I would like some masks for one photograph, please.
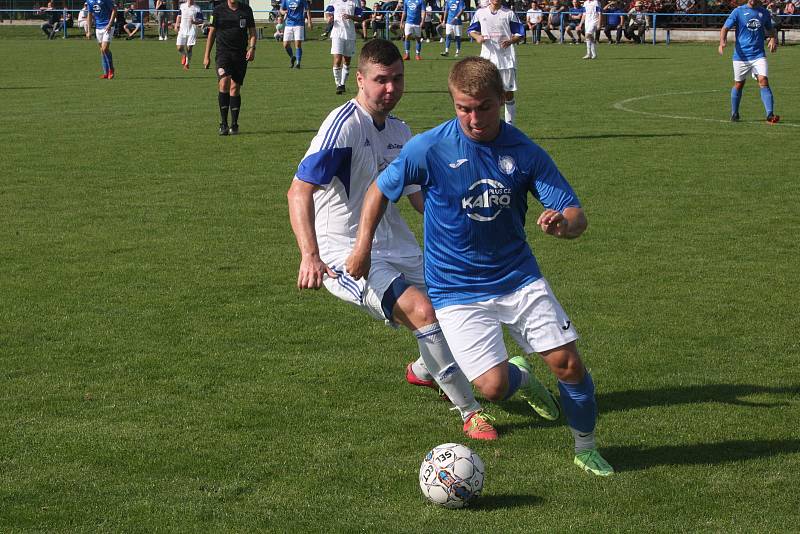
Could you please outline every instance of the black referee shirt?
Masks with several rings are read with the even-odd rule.
[[[255,24],[252,9],[247,5],[237,1],[237,10],[230,9],[226,1],[214,8],[211,25],[215,30],[215,37],[217,48],[217,54],[245,54],[248,41],[248,28],[254,28]]]

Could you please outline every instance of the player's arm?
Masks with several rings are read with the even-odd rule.
[[[578,207],[567,207],[561,212],[551,209],[547,209],[537,218],[537,223],[545,234],[552,235],[559,238],[572,239],[579,237],[586,230],[588,223],[582,208]]]
[[[210,64],[210,54],[214,44],[215,40],[216,33],[216,29],[214,26],[210,26],[205,48],[204,55],[203,64],[205,69],[208,69]],[[212,24],[214,23],[213,16],[212,17]]]
[[[109,19],[109,21],[105,29],[106,32],[110,31],[113,29],[116,19],[117,14],[117,10],[115,6],[111,12]]]
[[[256,46],[257,40],[257,35],[255,26],[248,26],[248,33],[249,39],[245,57],[247,61],[253,61],[255,57]]]
[[[486,39],[481,33],[480,21],[473,21],[467,29],[467,33],[479,44],[482,44]]]
[[[583,26],[584,26],[586,14],[585,15],[585,12],[580,15],[580,17],[579,22],[577,28],[579,31],[582,30]]]
[[[337,275],[320,258],[317,238],[314,225],[315,217],[313,195],[319,186],[294,178],[287,194],[290,221],[301,255],[301,261],[298,273],[297,285],[298,289],[320,289],[325,275],[335,279]]]
[[[724,55],[724,50],[727,45],[727,36],[729,29],[725,24],[721,29],[720,32],[718,51],[720,55]]]
[[[174,25],[174,29],[177,33],[178,32],[180,28],[181,18],[182,18],[180,14],[179,13],[176,17]]]
[[[346,271],[356,280],[366,277],[369,272],[371,264],[371,248],[377,227],[387,207],[389,200],[378,187],[377,182],[373,182],[367,192],[364,201],[355,244],[346,262]]]
[[[417,191],[406,196],[414,209],[421,214],[424,213],[424,198],[421,191]]]
[[[309,5],[306,5],[305,14],[308,28],[311,29],[313,28],[313,24],[311,14],[311,9]]]
[[[93,14],[91,10],[88,10],[87,14],[86,23],[86,38],[89,39],[92,26],[93,26]]]

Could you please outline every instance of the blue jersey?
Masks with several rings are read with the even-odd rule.
[[[286,26],[303,26],[304,24],[305,11],[307,8],[306,0],[281,0],[281,9],[287,12],[285,22]]]
[[[420,25],[422,14],[425,9],[425,0],[406,0],[403,7],[405,15],[405,24]]]
[[[545,207],[561,211],[569,206],[580,207],[579,200],[548,154],[515,127],[502,123],[498,137],[490,143],[477,143],[464,134],[457,120],[453,119],[410,140],[397,157],[378,177],[377,184],[384,195],[395,202],[401,197],[404,187],[413,184],[422,186],[424,197],[424,238],[425,276],[432,304],[438,309],[449,305],[471,303],[511,293],[542,277],[537,262],[526,240],[525,221],[529,192]]]
[[[103,29],[109,24],[112,12],[115,8],[114,0],[87,0],[87,8],[92,14],[95,20],[95,27],[99,29]]]
[[[464,4],[463,0],[449,0],[446,5],[447,10],[446,19],[446,24],[455,25],[461,25],[461,19],[460,14],[464,8]]]
[[[736,40],[733,61],[749,61],[765,57],[764,41],[765,37],[765,31],[773,28],[769,12],[763,7],[752,8],[745,4],[733,10],[723,26],[729,29],[736,27]]]

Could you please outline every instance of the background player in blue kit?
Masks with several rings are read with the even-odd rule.
[[[95,27],[95,35],[100,48],[101,61],[104,74],[99,77],[105,79],[113,79],[115,73],[112,54],[110,50],[110,43],[113,38],[114,24],[117,14],[117,10],[113,0],[87,0],[88,14],[86,37],[89,38],[93,20]]]
[[[285,26],[283,38],[283,43],[285,50],[290,58],[290,68],[300,68],[302,56],[302,41],[304,41],[304,24],[308,24],[309,31],[313,26],[309,7],[306,0],[282,0],[280,10],[285,18]],[[292,41],[295,41],[295,50],[293,55],[291,45]]]
[[[410,42],[412,38],[416,39],[415,60],[421,60],[422,36],[421,28],[426,16],[425,5],[425,0],[404,0],[403,6],[403,10],[400,23],[404,33],[404,60],[410,60]]]
[[[503,85],[498,69],[487,59],[472,57],[455,64],[447,81],[457,117],[411,139],[392,163],[379,176],[365,196],[357,239],[346,265],[351,276],[357,279],[368,273],[374,231],[389,200],[397,200],[406,186],[421,185],[424,195],[424,256],[426,285],[443,333],[461,370],[489,401],[507,399],[522,385],[530,382],[531,364],[522,356],[509,359],[503,340],[503,324],[526,353],[538,352],[557,378],[562,407],[575,441],[574,464],[598,476],[611,476],[614,470],[597,451],[594,434],[597,414],[593,380],[577,352],[575,328],[548,285],[527,242],[525,228],[528,194],[532,194],[545,208],[536,222],[545,234],[570,239],[580,236],[588,225],[579,200],[548,154],[519,130],[500,120],[499,114],[503,101]],[[533,394],[526,386],[523,397]]]
[[[449,55],[449,51],[451,39],[455,38],[456,48],[455,56],[458,57],[461,49],[461,36],[462,24],[461,17],[465,7],[463,0],[450,0],[446,3],[445,36],[445,48],[441,55],[445,57]]]
[[[765,37],[769,37],[768,46],[771,53],[777,50],[776,32],[773,27],[769,13],[761,4],[761,0],[750,0],[745,4],[738,7],[731,12],[720,32],[719,52],[722,56],[727,43],[727,32],[734,27],[736,31],[736,42],[733,57],[734,83],[731,93],[731,120],[735,122],[739,120],[739,106],[746,77],[750,73],[759,82],[761,98],[765,108],[767,123],[778,123],[781,118],[773,113],[774,101],[773,96],[768,80],[768,69],[764,45]]]

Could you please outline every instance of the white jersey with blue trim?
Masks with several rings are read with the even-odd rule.
[[[581,207],[578,198],[549,155],[515,127],[502,122],[498,137],[490,143],[477,143],[464,134],[457,120],[453,119],[410,140],[398,156],[377,179],[378,186],[386,197],[396,202],[406,187],[413,184],[422,186],[424,197],[424,241],[425,277],[429,295],[435,308],[477,302],[509,294],[533,282],[542,276],[526,238],[525,225],[529,193],[545,207],[561,211],[568,207]]]
[[[314,193],[315,227],[321,260],[329,264],[342,264],[354,246],[365,194],[377,175],[393,161],[411,137],[410,128],[402,121],[392,116],[388,117],[382,130],[376,127],[370,115],[354,99],[332,111],[323,123],[298,168],[295,178],[321,187]],[[378,226],[373,243],[373,257],[398,258],[420,256],[421,251],[415,237],[394,205],[390,205]],[[421,190],[417,185],[406,189],[405,195]]]
[[[516,69],[516,58],[514,44],[504,49],[500,45],[503,41],[511,39],[514,34],[524,36],[525,32],[524,28],[513,11],[502,6],[498,11],[492,12],[492,6],[481,8],[476,11],[467,32],[477,31],[486,39],[482,44],[480,56],[491,61],[499,69]]]
[[[333,0],[326,9],[326,12],[333,14],[333,27],[330,34],[330,39],[356,40],[355,22],[351,19],[343,20],[342,15],[346,14],[350,16],[362,17],[362,9],[352,0]]]

